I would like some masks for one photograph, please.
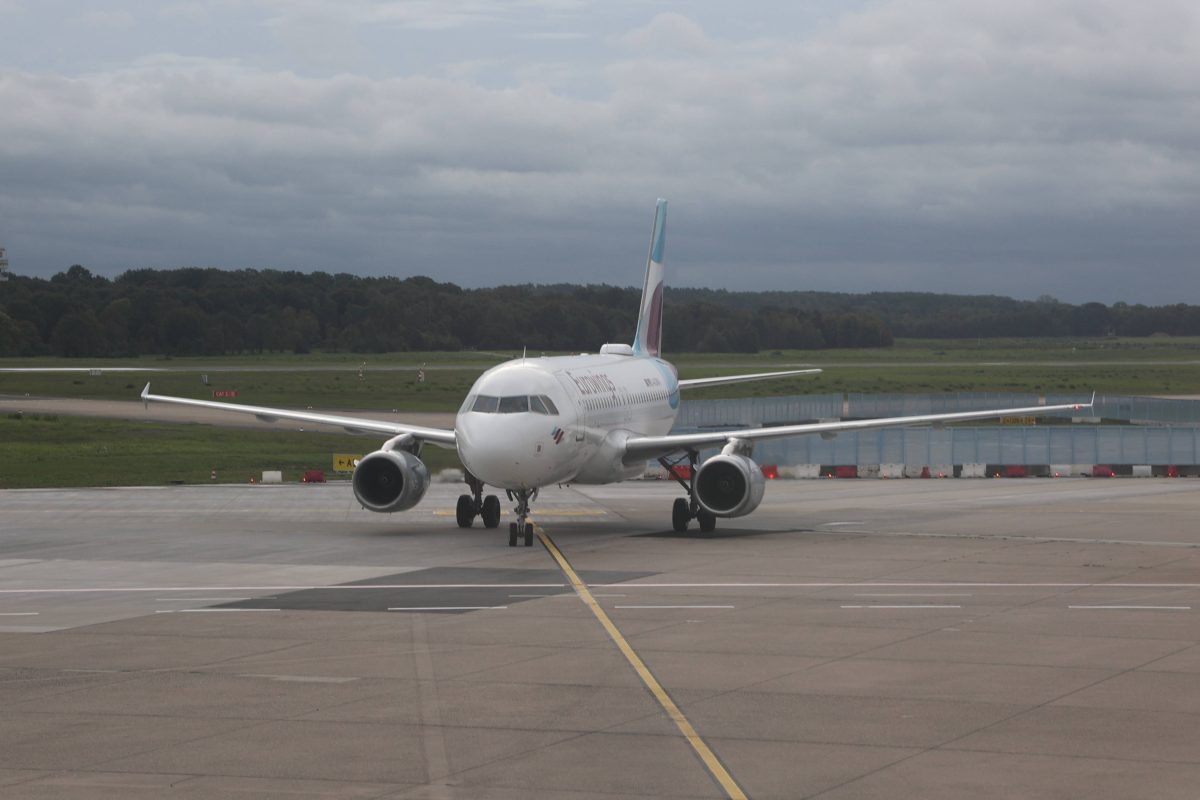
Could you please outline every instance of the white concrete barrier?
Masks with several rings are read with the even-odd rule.
[[[881,471],[881,465],[877,464],[865,464],[861,465],[857,465],[857,474],[859,478],[879,478]]]
[[[1132,477],[1138,478],[1143,477],[1147,478],[1152,476],[1152,469],[1150,465],[1132,465]]]
[[[964,463],[961,468],[960,477],[965,478],[982,478],[986,477],[986,464],[982,463]]]
[[[930,474],[932,478],[950,478],[954,477],[954,470],[953,465],[941,464],[930,465]]]
[[[665,480],[669,478],[669,472],[656,462],[648,463],[642,479],[647,480]]]
[[[263,471],[261,481],[263,484],[272,483],[277,484],[282,483],[282,472],[277,470],[272,471]]]
[[[906,478],[920,478],[923,471],[927,469],[927,465],[905,464],[903,467],[903,476]]]
[[[814,464],[802,464],[798,465],[778,465],[779,478],[804,479],[814,479],[820,477],[820,465]]]
[[[1066,464],[1049,464],[1050,477],[1069,477],[1073,475],[1072,470],[1072,465]]]
[[[904,477],[904,465],[897,463],[885,463],[879,465],[879,473],[877,477],[889,479],[898,479]]]

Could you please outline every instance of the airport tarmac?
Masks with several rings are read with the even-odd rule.
[[[679,489],[663,481],[545,490],[533,508],[542,538],[534,548],[508,548],[505,532],[454,527],[455,486],[435,485],[415,511],[383,517],[359,510],[345,484],[0,491],[0,794],[5,798],[311,797],[400,798],[827,798],[1196,798],[1200,769],[1200,482],[1188,480],[1038,480],[776,481],[753,516],[720,522],[714,534],[670,532],[669,506]]]

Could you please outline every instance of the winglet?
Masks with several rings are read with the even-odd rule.
[[[1091,409],[1094,407],[1096,396],[1096,391],[1094,390],[1090,401],[1086,404],[1077,404],[1074,406],[1074,410],[1079,410],[1083,408]]]
[[[148,409],[149,397],[150,384],[148,381],[141,393],[140,396],[143,401],[144,408]]]

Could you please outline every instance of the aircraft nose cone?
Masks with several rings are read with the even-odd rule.
[[[535,421],[518,415],[488,415],[468,413],[461,415],[456,426],[458,453],[465,467],[484,483],[501,488],[530,488],[552,482],[554,462],[546,447],[552,446],[551,427],[544,416]]]

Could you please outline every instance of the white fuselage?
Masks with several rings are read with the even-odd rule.
[[[456,418],[457,449],[464,466],[483,483],[503,489],[528,489],[559,483],[609,483],[635,477],[645,470],[645,462],[625,463],[623,441],[630,436],[654,436],[669,433],[680,405],[677,374],[671,364],[658,358],[605,354],[512,360],[486,371],[475,383]]]

